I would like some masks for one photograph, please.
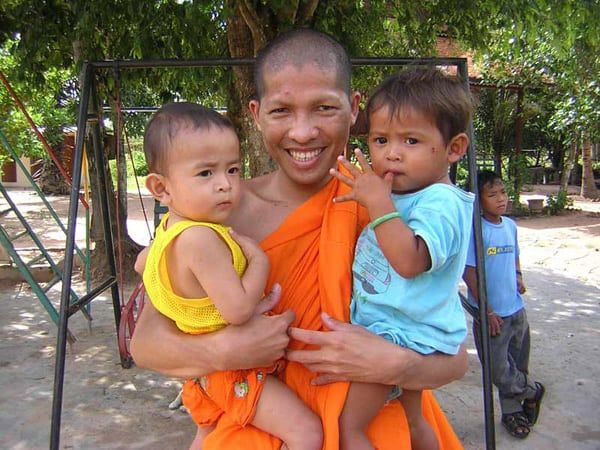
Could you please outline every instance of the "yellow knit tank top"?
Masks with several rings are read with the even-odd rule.
[[[233,267],[241,277],[246,269],[247,261],[240,247],[230,235],[226,226],[209,222],[181,221],[167,228],[168,213],[163,216],[160,224],[157,228],[155,238],[150,248],[143,275],[144,285],[152,303],[157,310],[174,321],[179,329],[185,332],[193,334],[202,334],[218,330],[228,325],[209,297],[198,299],[190,299],[181,297],[174,293],[168,272],[165,251],[171,241],[188,228],[198,226],[204,226],[212,229],[221,237],[231,250]]]

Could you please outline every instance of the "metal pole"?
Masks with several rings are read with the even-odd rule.
[[[493,388],[491,375],[490,342],[487,317],[488,315],[483,245],[477,182],[477,170],[475,150],[475,138],[471,120],[468,131],[470,142],[467,154],[468,158],[470,189],[476,196],[473,212],[473,229],[476,251],[476,269],[478,288],[479,307],[478,311],[480,324],[479,328],[480,332],[482,371],[485,428],[486,450],[495,450],[495,433],[493,399]],[[458,72],[465,85],[466,89],[469,89],[469,83],[466,60],[458,64]]]
[[[70,297],[74,247],[80,184],[81,177],[83,148],[85,133],[87,110],[90,93],[90,80],[92,73],[92,67],[85,62],[82,69],[84,76],[77,126],[78,130],[75,151],[73,157],[73,182],[71,188],[67,235],[64,263],[63,279],[59,315],[59,326],[57,342],[53,395],[50,446],[50,450],[58,450],[59,446],[63,388],[66,351],[69,301]]]
[[[95,81],[92,77],[91,84],[91,91],[92,103],[91,108],[92,114],[95,119],[91,127],[92,137],[92,144],[96,162],[96,174],[99,191],[100,209],[102,219],[107,259],[110,271],[110,276],[113,280],[117,280],[117,273],[113,241],[110,210],[108,202],[108,195],[106,178],[105,164],[100,127],[100,118],[98,98]],[[111,285],[111,290],[116,331],[118,336],[121,315],[121,308],[118,283],[114,282]],[[120,354],[121,362],[122,367],[131,366],[131,362],[123,360],[123,355]]]

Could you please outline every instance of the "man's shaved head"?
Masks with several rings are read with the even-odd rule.
[[[266,72],[272,71],[276,72],[290,65],[299,68],[311,64],[325,71],[336,70],[339,87],[350,95],[350,87],[351,69],[349,57],[343,46],[329,35],[315,30],[303,28],[290,31],[279,35],[265,46],[258,54],[254,67],[254,77],[257,99],[261,99],[265,91],[264,77]]]

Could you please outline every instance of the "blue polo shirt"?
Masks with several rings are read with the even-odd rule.
[[[519,251],[516,222],[507,217],[503,217],[498,225],[481,218],[484,255],[484,259],[487,293],[487,299],[489,308],[501,317],[507,317],[521,310],[524,306],[524,301],[517,289],[516,268],[516,261],[519,256]],[[471,236],[466,265],[476,268],[474,236]],[[471,305],[477,308],[477,303],[469,291],[468,300]]]

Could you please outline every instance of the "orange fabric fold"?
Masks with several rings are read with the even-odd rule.
[[[271,269],[267,290],[277,281],[282,287],[282,298],[274,312],[279,313],[291,308],[295,313],[296,318],[293,326],[314,330],[322,330],[320,314],[323,310],[336,319],[348,321],[351,290],[351,268],[355,243],[359,233],[369,220],[366,211],[353,202],[333,203],[333,198],[349,190],[336,179],[332,179],[322,190],[293,212],[277,230],[260,244],[271,260]],[[324,431],[324,450],[335,450],[339,449],[338,419],[344,405],[349,383],[335,383],[324,386],[313,386],[309,383],[315,375],[303,366],[290,361],[281,377],[322,420]],[[241,427],[224,414],[220,419],[215,430],[204,441],[203,449],[240,449],[257,450],[280,449],[281,441],[251,426]],[[373,421],[367,432],[376,449],[387,450],[410,449],[410,441],[408,427],[402,406],[397,400],[389,403]],[[439,437],[441,450],[455,450],[463,448],[430,391],[423,394],[423,412]],[[298,342],[290,342],[291,348],[304,348],[305,344]]]

